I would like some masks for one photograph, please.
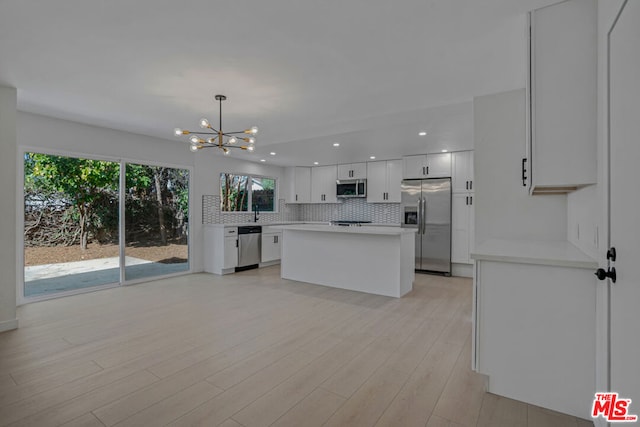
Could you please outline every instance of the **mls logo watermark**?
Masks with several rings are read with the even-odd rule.
[[[592,417],[595,418],[602,416],[609,422],[634,422],[638,419],[637,415],[633,415],[628,413],[632,400],[630,399],[619,398],[618,393],[613,392],[609,393],[596,393],[592,409]]]

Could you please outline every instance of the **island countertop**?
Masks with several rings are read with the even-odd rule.
[[[286,230],[292,230],[318,232],[338,233],[357,234],[386,235],[393,235],[414,234],[418,229],[413,229],[390,226],[375,226],[371,225],[361,226],[342,226],[322,224],[297,224],[293,225],[271,226]]]

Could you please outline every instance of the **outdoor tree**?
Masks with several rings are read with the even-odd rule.
[[[77,158],[57,156],[35,153],[26,153],[25,158],[25,189],[43,191],[58,194],[76,208],[78,214],[80,245],[83,250],[87,248],[90,222],[95,202],[106,193],[117,194],[119,175],[119,163]]]

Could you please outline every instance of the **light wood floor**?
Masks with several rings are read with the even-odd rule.
[[[486,379],[471,371],[471,280],[419,275],[413,292],[401,300],[281,280],[278,266],[221,277],[205,274],[186,276],[27,305],[19,308],[20,330],[0,334],[0,426],[218,426],[476,426],[586,426],[592,423],[483,392]]]

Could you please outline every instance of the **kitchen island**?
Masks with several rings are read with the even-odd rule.
[[[281,265],[281,278],[393,297],[400,297],[411,291],[415,275],[414,268],[415,230],[396,227],[364,226],[356,227],[347,227],[313,224],[280,226],[283,231]]]

